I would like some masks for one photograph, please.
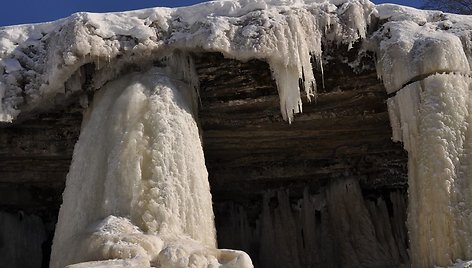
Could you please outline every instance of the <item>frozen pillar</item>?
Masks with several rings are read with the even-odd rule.
[[[409,195],[408,222],[412,267],[451,266],[457,259],[472,260],[472,127],[471,129],[472,117],[471,78],[457,74],[435,74],[421,81],[410,84],[401,90],[388,102],[394,140],[402,141],[409,154]]]
[[[50,267],[58,268],[76,263],[73,267],[236,267],[253,267],[246,253],[227,250],[217,250],[211,197],[199,132],[192,108],[194,100],[192,92],[188,86],[163,74],[163,70],[155,68],[143,74],[131,74],[109,83],[96,94],[92,105],[85,116],[79,140],[75,147],[72,164],[68,176],[54,239]]]

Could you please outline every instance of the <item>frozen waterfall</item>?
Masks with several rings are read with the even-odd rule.
[[[409,154],[409,216],[408,221],[413,267],[431,267],[435,265],[450,266],[452,261],[463,258],[472,259],[472,211],[471,156],[472,142],[471,129],[472,117],[471,78],[455,74],[438,74],[430,77],[421,82],[414,83],[401,90],[396,97],[389,101],[394,138],[402,141]]]
[[[367,0],[307,0],[303,1],[245,0],[221,0],[175,9],[159,8],[119,13],[100,14],[78,13],[66,19],[50,23],[0,28],[0,122],[12,122],[22,113],[45,110],[62,101],[97,92],[84,120],[79,142],[76,146],[54,240],[51,267],[57,268],[72,264],[76,267],[108,265],[145,267],[160,265],[164,267],[251,267],[251,261],[244,252],[216,249],[211,198],[200,138],[193,107],[196,98],[186,84],[170,78],[159,68],[118,78],[129,66],[148,66],[165,56],[181,50],[185,53],[218,52],[226,57],[243,61],[258,59],[268,62],[278,89],[282,117],[289,122],[296,119],[295,114],[302,112],[302,90],[308,100],[316,95],[314,68],[324,69],[322,48],[331,47],[350,49],[357,44],[358,53],[350,66],[354,72],[363,72],[362,57],[368,53],[375,54],[377,73],[389,95],[388,105],[394,140],[403,142],[409,154],[409,177],[408,224],[412,267],[450,266],[459,259],[472,259],[472,128],[471,66],[472,60],[472,17],[447,14],[437,11],[423,11],[395,5],[375,5]],[[359,224],[370,221],[368,230],[373,230],[379,225],[368,218],[369,209],[382,212],[381,205],[352,205],[360,218]],[[354,183],[345,207],[337,210],[337,199],[328,194],[326,198],[332,209],[349,216],[349,200],[360,200],[361,191]],[[404,250],[390,257],[379,248],[370,252],[355,253],[363,262],[372,256],[371,264],[383,258],[404,259]],[[343,183],[331,188],[331,193],[343,192]],[[361,231],[363,244],[373,237]],[[333,223],[343,227],[345,222],[341,219]],[[271,212],[266,208],[266,219],[271,219]],[[86,75],[91,68],[93,75]]]
[[[250,258],[243,252],[227,250],[217,250],[211,196],[201,143],[193,109],[194,100],[192,90],[184,83],[174,80],[163,74],[161,69],[154,68],[143,74],[131,74],[109,83],[95,95],[93,104],[88,110],[84,120],[80,137],[74,151],[73,161],[67,180],[54,240],[50,267],[59,268],[72,264],[76,267],[147,267],[153,266],[164,267],[252,267]]]

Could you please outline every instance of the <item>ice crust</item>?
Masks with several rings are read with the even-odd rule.
[[[472,220],[470,211],[472,207],[470,158],[471,142],[470,128],[472,107],[470,67],[471,61],[471,17],[448,14],[435,11],[421,11],[395,5],[382,5],[377,7],[380,18],[389,20],[373,35],[372,40],[377,40],[377,73],[383,80],[388,93],[396,93],[388,102],[393,140],[402,142],[409,155],[408,166],[409,184],[408,224],[412,267],[451,267],[457,259],[472,259]]]
[[[388,93],[393,93],[409,83],[421,80],[427,76],[443,72],[469,74],[472,54],[471,45],[472,17],[444,13],[437,11],[424,11],[406,7],[385,4],[376,6],[380,20],[388,20],[372,36],[370,40],[375,40],[371,48],[377,53],[377,73],[383,81]]]
[[[107,84],[97,94],[85,117],[79,139],[74,151],[73,161],[68,176],[53,243],[50,267],[59,268],[74,264],[70,267],[123,267],[129,265],[139,267],[208,267],[241,268],[252,267],[250,258],[244,252],[216,249],[216,237],[211,197],[199,132],[193,111],[195,97],[188,84],[171,78],[166,70],[154,68],[147,72],[130,74]],[[114,259],[122,260],[109,262]]]
[[[386,4],[376,6],[367,0],[312,0],[272,1],[268,0],[248,1],[222,0],[199,4],[191,7],[172,8],[155,8],[128,12],[103,14],[79,13],[58,21],[40,24],[4,27],[0,28],[0,121],[13,121],[21,111],[27,111],[54,105],[57,98],[83,93],[84,88],[75,86],[86,78],[82,66],[93,63],[94,76],[86,90],[95,90],[119,75],[125,66],[132,64],[145,65],[178,51],[189,52],[221,52],[227,57],[245,61],[253,58],[268,61],[279,91],[281,112],[285,120],[292,121],[294,113],[302,112],[301,89],[309,100],[316,95],[316,84],[312,66],[317,66],[322,70],[322,46],[334,46],[343,43],[351,47],[353,43],[361,41],[365,50],[375,51],[377,58],[377,73],[384,83],[388,93],[393,93],[412,81],[437,72],[457,72],[469,75],[472,58],[472,21],[470,17],[443,13],[438,11],[423,11],[397,5]],[[380,20],[382,26],[376,26]]]

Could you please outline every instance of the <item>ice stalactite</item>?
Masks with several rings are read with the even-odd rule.
[[[403,142],[409,154],[409,214],[408,223],[410,236],[413,267],[451,266],[457,259],[472,259],[472,190],[471,163],[472,135],[470,126],[472,122],[472,97],[470,93],[472,81],[469,77],[458,74],[436,74],[425,79],[420,82],[416,82],[399,91],[389,102],[393,132],[395,139]]]
[[[408,264],[409,258],[407,251],[407,238],[405,222],[406,201],[403,193],[394,191],[375,200],[365,199],[362,195],[358,182],[353,179],[343,179],[332,183],[328,188],[317,194],[312,194],[306,189],[301,199],[293,200],[288,190],[282,190],[267,192],[261,201],[262,208],[256,222],[249,222],[248,213],[242,206],[232,204],[219,208],[230,214],[229,220],[219,223],[218,229],[225,231],[219,237],[219,241],[226,246],[238,247],[258,254],[252,258],[259,267],[396,267],[402,264]]]
[[[388,239],[393,239],[391,228],[388,228],[389,221],[389,217],[385,218],[385,215],[378,214],[376,210],[370,210],[376,214],[371,215],[364,202],[360,187],[357,181],[348,179],[344,181],[338,181],[334,182],[327,192],[327,204],[330,215],[329,221],[335,231],[333,234],[334,238],[338,243],[336,248],[340,250],[341,263],[343,267],[378,267],[385,266],[389,264],[399,264],[400,259],[393,259],[390,255],[382,233],[377,233],[372,220],[384,221],[379,225],[383,225],[382,231],[388,232]]]
[[[194,99],[192,91],[187,84],[173,79],[164,74],[164,70],[154,68],[145,73],[128,75],[109,83],[95,95],[93,103],[85,116],[80,137],[74,151],[73,161],[68,176],[53,244],[51,267],[56,268],[83,262],[91,262],[73,267],[113,264],[125,267],[132,265],[143,267],[253,267],[246,253],[227,250],[217,250],[211,197],[198,128],[192,111]]]

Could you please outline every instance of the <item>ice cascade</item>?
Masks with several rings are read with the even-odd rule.
[[[470,92],[472,84],[471,78],[450,74],[437,74],[403,88],[396,97],[389,100],[389,107],[395,139],[403,141],[405,148],[409,153],[409,212],[408,223],[413,267],[431,267],[435,265],[448,266],[458,259],[472,259],[472,246],[471,242],[472,230],[472,214],[471,161],[472,137],[470,131],[472,100]]]
[[[154,68],[147,72],[127,75],[108,84],[96,94],[92,105],[85,116],[80,137],[74,151],[73,161],[68,175],[54,240],[51,261],[51,268],[74,267],[193,267],[252,267],[251,261],[245,253],[231,250],[217,250],[211,198],[199,133],[192,109],[195,98],[187,84],[173,79],[162,73],[162,69]]]
[[[458,260],[472,260],[472,179],[471,160],[472,138],[471,134],[472,104],[470,69],[471,56],[470,43],[472,20],[468,17],[438,12],[421,11],[395,6],[379,7],[379,16],[390,20],[373,36],[380,40],[378,47],[378,74],[382,77],[388,92],[396,94],[387,101],[393,133],[393,140],[402,142],[408,153],[409,200],[408,205],[408,224],[412,267],[432,267],[437,266],[448,267]]]

